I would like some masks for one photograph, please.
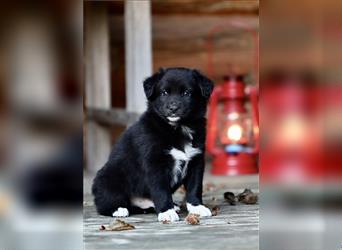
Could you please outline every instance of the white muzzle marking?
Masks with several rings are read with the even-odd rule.
[[[176,122],[180,120],[180,117],[167,117],[167,119],[171,122]]]

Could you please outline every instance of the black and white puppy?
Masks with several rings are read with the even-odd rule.
[[[181,68],[169,68],[161,70],[145,80],[143,84],[148,103],[147,111],[142,115],[139,121],[126,130],[115,145],[107,162],[103,168],[99,170],[94,180],[92,191],[95,198],[95,204],[99,214],[117,217],[124,217],[132,213],[141,213],[151,209],[157,212],[159,221],[175,221],[179,220],[172,198],[172,193],[183,183],[186,191],[187,210],[191,213],[195,213],[201,216],[211,216],[211,211],[202,204],[202,185],[205,161],[204,156],[205,151],[206,123],[205,115],[207,103],[213,89],[213,83],[196,70]]]

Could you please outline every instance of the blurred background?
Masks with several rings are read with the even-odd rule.
[[[341,111],[342,103],[341,69],[342,55],[340,47],[341,41],[341,11],[342,6],[340,1],[285,1],[262,1],[260,8],[260,132],[261,136],[260,147],[260,181],[261,203],[260,224],[260,249],[341,249],[342,235],[341,219],[342,197]]]
[[[1,4],[0,17],[0,117],[1,124],[0,140],[0,249],[82,249],[82,171],[83,167],[82,104],[82,61],[83,17],[81,1],[6,1]]]

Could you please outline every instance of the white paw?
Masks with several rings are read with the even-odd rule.
[[[189,213],[195,214],[199,214],[201,218],[202,217],[207,217],[212,216],[211,210],[206,207],[202,205],[200,205],[194,206],[189,203],[187,203],[187,209]]]
[[[179,216],[178,215],[174,209],[170,209],[166,211],[158,214],[158,221],[168,221],[172,222],[177,221],[179,220]]]
[[[127,208],[124,208],[120,207],[111,215],[114,217],[127,217],[129,216],[129,212]]]
[[[177,213],[180,212],[180,207],[176,205],[174,205],[174,209]]]

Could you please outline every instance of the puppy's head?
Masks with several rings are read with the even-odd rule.
[[[199,118],[205,115],[207,102],[213,90],[213,82],[196,70],[181,68],[169,68],[167,69],[161,69],[156,73],[144,81],[144,90],[149,103],[149,107],[161,117],[169,122],[174,124],[180,121]]]

